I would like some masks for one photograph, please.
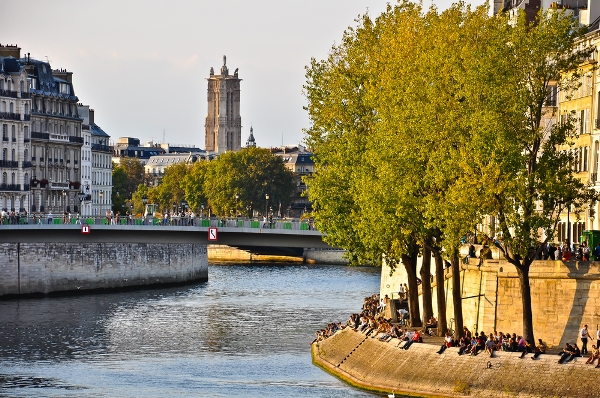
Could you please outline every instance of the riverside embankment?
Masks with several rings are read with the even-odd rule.
[[[381,342],[347,328],[328,339],[312,344],[313,362],[326,371],[355,386],[367,390],[423,397],[526,397],[530,398],[567,397],[597,397],[600,370],[585,364],[586,358],[578,358],[567,364],[557,364],[559,356],[549,354],[540,356],[538,360],[531,360],[531,354],[520,360],[520,353],[498,352],[493,359],[481,352],[478,356],[458,355],[458,348],[449,348],[442,354],[437,354],[439,346],[428,344],[413,344],[408,351],[396,347],[397,339],[389,343]]]

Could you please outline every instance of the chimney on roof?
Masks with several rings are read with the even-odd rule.
[[[90,108],[89,111],[89,122],[90,126],[94,124],[94,110]]]
[[[11,56],[17,59],[20,59],[20,52],[21,48],[16,45],[1,45],[0,43],[0,56],[5,57],[11,57]]]

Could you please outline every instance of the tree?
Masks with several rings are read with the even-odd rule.
[[[534,342],[528,274],[531,263],[546,241],[552,238],[562,210],[568,204],[581,208],[597,196],[573,176],[569,155],[563,149],[569,146],[574,129],[568,118],[561,124],[545,129],[542,123],[549,84],[556,81],[563,88],[572,88],[578,77],[577,67],[590,53],[588,49],[573,46],[583,32],[574,20],[558,11],[540,16],[535,24],[527,24],[522,14],[513,26],[505,16],[488,17],[486,6],[472,11],[460,2],[439,15],[433,7],[424,15],[420,7],[405,1],[385,12],[374,21],[367,16],[359,17],[356,28],[349,28],[325,61],[311,60],[304,89],[311,124],[306,137],[316,156],[315,173],[309,181],[309,195],[313,203],[315,221],[329,243],[348,249],[351,262],[361,262],[403,264],[408,274],[412,324],[419,323],[416,290],[416,257],[423,250],[451,259],[457,334],[461,333],[462,321],[458,257],[461,238],[487,214],[498,218],[501,238],[495,243],[518,271],[522,287],[524,336]]]
[[[162,179],[159,185],[148,190],[148,197],[151,202],[158,204],[160,210],[164,212],[179,208],[181,203],[185,197],[185,193],[182,187],[182,184],[191,167],[191,166],[185,163],[176,163],[166,168]]]
[[[592,52],[591,48],[575,45],[585,32],[574,19],[564,13],[553,10],[539,15],[534,23],[527,23],[522,12],[514,26],[502,30],[499,26],[490,38],[494,45],[488,52],[488,56],[466,70],[474,84],[466,85],[467,97],[473,99],[472,104],[483,111],[477,116],[483,119],[465,146],[469,154],[469,162],[457,163],[463,174],[461,178],[462,194],[476,199],[477,205],[487,213],[497,217],[500,236],[494,243],[509,262],[515,266],[521,284],[523,335],[527,340],[534,341],[529,273],[531,265],[546,243],[553,238],[562,210],[572,205],[580,210],[597,198],[594,192],[574,176],[570,154],[562,149],[569,148],[576,133],[569,118],[550,127],[544,124],[545,111],[544,107],[550,85],[556,83],[565,92],[577,87],[579,75],[578,68]],[[484,79],[484,68],[493,66],[495,71],[492,78]]]
[[[208,165],[208,161],[198,161],[193,164],[186,175],[181,182],[181,186],[184,192],[186,201],[187,201],[191,209],[198,211],[203,204],[207,203],[207,199],[204,193],[205,176]]]
[[[268,149],[256,148],[244,148],[239,151],[225,153],[208,163],[204,172],[204,186],[203,191],[213,212],[222,216],[233,216],[241,213],[248,205],[261,212],[263,203],[267,206],[265,195],[269,195],[269,202],[277,206],[281,203],[282,207],[287,207],[294,191],[293,174],[285,166],[281,158],[272,154]]]

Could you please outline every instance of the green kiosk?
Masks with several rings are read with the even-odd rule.
[[[591,250],[591,260],[600,260],[600,258],[596,258],[595,254],[595,250],[596,246],[600,243],[600,230],[587,230],[582,233],[579,244],[581,244],[586,241]]]

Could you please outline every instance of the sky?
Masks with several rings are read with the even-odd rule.
[[[269,147],[298,144],[303,141],[302,129],[309,127],[302,87],[305,81],[305,68],[312,58],[325,59],[332,45],[339,43],[345,28],[355,25],[354,20],[367,11],[373,18],[384,11],[389,0],[211,0],[104,0],[100,1],[56,0],[51,1],[31,0],[5,9],[0,14],[0,44],[19,45],[22,55],[29,53],[32,59],[49,60],[53,69],[66,69],[73,72],[74,90],[80,101],[95,110],[95,122],[116,142],[119,137],[137,137],[143,142],[149,141],[191,145],[204,148],[204,119],[207,113],[207,79],[211,66],[218,74],[225,54],[230,74],[238,67],[241,89],[242,146],[246,141],[252,125],[258,147]],[[425,7],[433,3],[442,11],[452,4],[453,0],[422,0]],[[466,3],[478,6],[486,0],[473,0]]]

